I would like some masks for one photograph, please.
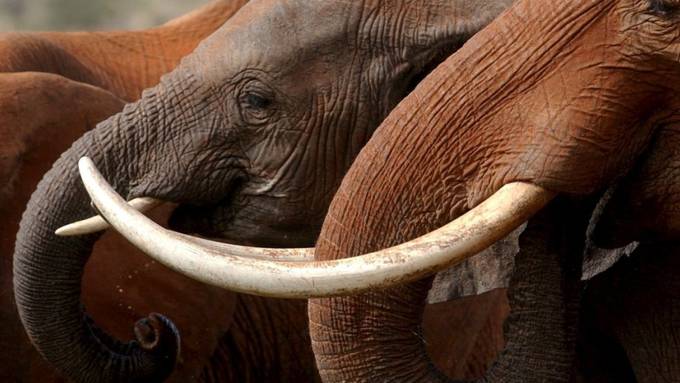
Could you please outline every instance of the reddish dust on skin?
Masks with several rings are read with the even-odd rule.
[[[36,72],[57,74],[70,79],[100,87],[129,102],[138,99],[142,91],[157,84],[161,76],[176,67],[181,58],[192,52],[201,41],[212,33],[236,12],[247,1],[243,0],[218,0],[163,26],[142,31],[90,32],[74,33],[42,32],[0,35],[0,68],[0,72]]]

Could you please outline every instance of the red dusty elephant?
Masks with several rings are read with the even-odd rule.
[[[453,242],[442,263],[455,262],[470,255],[470,248],[492,244],[501,234],[529,219],[529,227],[521,237],[522,248],[509,293],[512,313],[507,325],[508,345],[480,382],[569,382],[577,351],[576,334],[580,312],[587,341],[602,348],[579,362],[581,367],[596,368],[583,377],[585,381],[667,382],[680,380],[680,287],[676,275],[678,268],[678,135],[680,67],[680,2],[673,0],[638,0],[564,1],[520,0],[433,72],[382,124],[354,163],[331,205],[316,251],[317,259],[336,262],[408,241],[440,227]],[[313,300],[310,304],[312,336],[318,366],[325,381],[401,381],[440,382],[451,381],[431,365],[418,329],[429,282],[422,281],[350,297]],[[590,246],[614,248],[639,241],[631,256],[583,286],[579,256]],[[404,260],[399,266],[410,273],[403,280],[413,280],[438,268],[428,262],[428,270]],[[443,242],[434,242],[422,258],[436,263]],[[403,259],[388,251],[393,262]],[[564,209],[565,199],[576,205]]]

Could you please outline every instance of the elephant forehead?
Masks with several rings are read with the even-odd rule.
[[[213,35],[202,43],[197,51],[199,58],[207,72],[214,71],[217,76],[223,76],[226,68],[214,65],[214,60],[205,61],[205,57],[217,57],[235,69],[268,65],[274,70],[282,70],[300,63],[331,55],[337,56],[339,51],[347,51],[349,31],[353,28],[351,20],[356,20],[360,8],[345,2],[295,1],[277,1],[264,0],[250,2]]]

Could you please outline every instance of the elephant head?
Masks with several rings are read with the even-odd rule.
[[[159,85],[146,91],[140,99],[78,140],[54,165],[41,182],[28,205],[20,226],[14,258],[15,292],[20,315],[30,337],[37,349],[68,378],[79,381],[161,381],[171,370],[177,354],[176,330],[170,321],[154,314],[135,327],[138,341],[122,345],[97,328],[81,306],[79,294],[82,273],[97,235],[60,239],[53,234],[56,228],[91,215],[88,199],[78,177],[76,163],[81,156],[89,156],[127,199],[146,197],[179,203],[169,223],[175,228],[244,244],[279,246],[312,244],[317,236],[328,205],[347,168],[382,119],[426,73],[504,9],[511,0],[476,3],[465,1],[286,1],[258,0],[249,2],[221,28],[201,44],[175,71],[163,77]]]

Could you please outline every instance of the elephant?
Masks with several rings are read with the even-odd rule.
[[[22,212],[37,183],[53,162],[80,136],[108,117],[121,111],[126,102],[138,99],[144,89],[158,82],[162,74],[170,70],[203,39],[230,17],[246,1],[217,1],[157,28],[134,32],[73,32],[65,33],[41,32],[0,34],[0,213],[4,217],[0,224],[0,345],[0,381],[15,382],[39,382],[62,381],[53,369],[45,363],[26,337],[15,307],[12,283],[12,254]],[[140,253],[120,239],[110,235],[98,244],[95,257],[84,277],[83,299],[94,312],[95,318],[102,318],[106,328],[121,336],[128,336],[129,326],[120,323],[137,318],[149,306],[167,310],[187,331],[183,341],[183,360],[172,379],[185,382],[209,365],[209,357],[228,325],[213,318],[219,315],[230,316],[234,308],[232,304],[207,306],[210,310],[188,312],[177,307],[179,302],[187,303],[201,299],[212,302],[226,293],[193,282],[144,259]],[[146,283],[161,283],[178,291],[177,302],[169,304],[133,293],[143,289]],[[304,318],[303,307],[294,309]],[[137,278],[146,274],[145,282]]]
[[[171,373],[178,358],[178,332],[170,319],[158,314],[149,315],[134,327],[137,340],[123,345],[101,330],[83,309],[80,299],[81,277],[98,234],[60,239],[53,234],[57,228],[92,215],[85,190],[78,179],[76,164],[79,157],[88,156],[107,168],[104,173],[129,200],[142,197],[177,203],[167,224],[177,230],[240,244],[277,247],[313,245],[333,194],[357,153],[389,111],[435,66],[507,7],[511,0],[478,3],[470,1],[290,1],[254,0],[247,3],[156,86],[145,91],[140,100],[129,105],[75,142],[44,176],[28,204],[17,237],[14,256],[14,289],[18,310],[29,337],[42,356],[68,378],[77,381],[163,381]],[[244,381],[257,378],[210,372],[201,378],[207,381],[225,379],[225,375]],[[216,357],[229,360],[231,340]],[[275,348],[261,354],[291,355],[296,353]],[[487,296],[498,302],[498,293]],[[240,296],[232,299],[255,301]]]
[[[677,235],[676,152],[680,35],[677,0],[640,0],[564,1],[520,0],[436,69],[394,109],[365,146],[344,179],[330,207],[314,255],[320,261],[342,259],[397,245],[449,223],[468,219],[498,229],[492,218],[513,208],[518,217],[510,226],[541,218],[533,215],[554,198],[600,198],[609,187],[615,190],[594,227],[593,234],[581,240],[603,247],[617,247],[636,241],[641,243],[631,256],[599,276],[583,292],[578,281],[561,278],[564,290],[586,293],[585,305],[600,311],[614,310],[598,325],[620,344],[599,357],[625,361],[614,365],[632,367],[618,376],[647,382],[679,380],[677,311],[680,291],[673,275]],[[418,327],[428,284],[427,280],[350,297],[313,299],[309,305],[312,338],[318,366],[325,381],[448,381],[429,363]],[[512,316],[528,315],[518,328],[508,324],[508,346],[483,378],[486,382],[569,382],[576,341],[573,334],[581,299],[564,297],[564,313],[544,307],[556,298],[556,291],[538,286],[529,292],[511,285],[511,293],[528,300],[512,306]],[[518,270],[512,278],[525,284],[535,283],[535,275]],[[593,219],[591,209],[573,210],[582,219]],[[566,213],[552,216],[553,225],[570,218]],[[537,334],[530,329],[548,326],[553,330]],[[524,348],[513,347],[513,342],[527,342]],[[545,262],[553,255],[536,253]],[[489,234],[485,246],[496,240]],[[471,237],[472,229],[459,235]],[[485,206],[494,206],[484,216]],[[554,284],[561,279],[549,275]]]
[[[677,26],[678,3],[671,0],[622,0],[545,2],[541,0],[520,0],[432,72],[389,115],[362,150],[344,178],[329,208],[315,251],[316,261],[296,264],[253,262],[246,268],[236,248],[221,259],[213,259],[226,248],[177,235],[149,224],[143,217],[126,206],[88,159],[81,160],[81,177],[98,210],[135,245],[176,268],[192,273],[187,261],[191,255],[210,262],[212,274],[232,278],[207,281],[273,295],[318,297],[309,303],[312,340],[320,373],[326,381],[448,381],[429,361],[419,327],[430,281],[419,279],[474,254],[528,221],[510,290],[512,313],[507,325],[508,342],[503,353],[485,375],[483,381],[570,381],[579,329],[579,315],[595,315],[599,327],[620,344],[602,359],[623,359],[631,371],[612,371],[608,379],[637,379],[643,381],[673,381],[678,379],[678,285],[674,278],[677,220],[675,216],[677,92],[680,31]],[[613,247],[639,242],[633,254],[583,287],[580,257],[588,246]],[[237,279],[226,267],[252,271],[256,278]],[[600,202],[605,204],[602,215],[594,214]],[[177,251],[158,243],[165,238]],[[606,309],[615,311],[606,316],[594,311]],[[329,289],[321,283],[339,283]],[[602,197],[613,188],[610,200]],[[365,294],[330,298],[360,292]]]

